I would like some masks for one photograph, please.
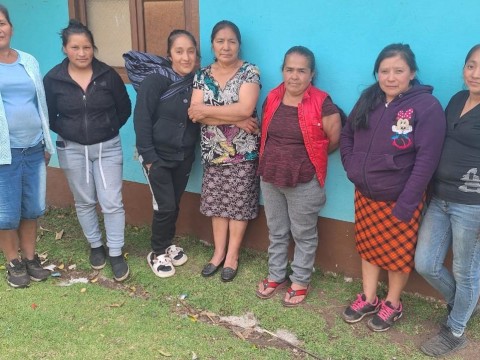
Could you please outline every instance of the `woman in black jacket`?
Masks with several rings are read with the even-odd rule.
[[[168,59],[156,58],[163,63],[142,81],[139,89],[134,114],[134,122],[137,148],[142,165],[153,196],[153,214],[151,243],[152,251],[148,254],[147,261],[155,275],[162,278],[173,276],[175,272],[175,266],[183,265],[188,259],[182,248],[172,244],[175,233],[180,200],[188,181],[195,154],[195,145],[199,136],[199,125],[190,121],[187,112],[192,94],[193,74],[198,55],[196,39],[186,30],[175,30],[170,33],[167,43]],[[147,54],[139,55],[145,57],[152,56]]]
[[[67,28],[63,29],[61,33],[63,48],[66,58],[48,72],[44,79],[51,129],[58,134],[56,142],[60,167],[63,169],[74,197],[77,216],[90,246],[90,263],[93,269],[102,269],[106,263],[106,251],[104,246],[96,212],[97,201],[100,205],[103,213],[106,232],[106,243],[115,280],[122,281],[128,277],[129,269],[122,254],[124,242],[125,213],[122,200],[123,157],[119,134],[119,130],[127,121],[131,113],[131,103],[124,84],[119,75],[109,66],[94,57],[94,37],[88,28],[76,20],[71,20]]]

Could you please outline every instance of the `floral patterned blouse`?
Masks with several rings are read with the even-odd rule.
[[[201,125],[201,149],[202,163],[212,165],[228,165],[248,161],[252,161],[258,159],[259,138],[259,134],[248,134],[243,130],[234,125],[221,125],[217,126],[209,125]],[[210,65],[197,71],[194,79],[193,88],[203,90],[203,100],[205,104],[213,106],[219,106],[226,105],[238,102],[240,88],[243,83],[255,83],[260,85],[260,76],[258,67],[248,62],[244,62],[232,78],[228,80],[223,90],[212,75]],[[256,117],[256,109],[254,111],[253,117]]]

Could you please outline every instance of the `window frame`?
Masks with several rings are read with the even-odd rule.
[[[144,17],[144,3],[149,2],[157,2],[162,0],[128,0],[129,4],[131,31],[131,36],[132,50],[142,51],[146,52],[146,35]],[[182,0],[184,4],[185,29],[193,34],[199,42],[199,0]],[[68,0],[68,4],[69,16],[80,21],[85,24],[88,24],[87,13],[87,0]],[[125,83],[130,83],[126,71],[125,67],[113,66],[113,67],[119,74]]]

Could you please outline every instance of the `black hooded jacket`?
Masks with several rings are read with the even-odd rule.
[[[44,84],[49,114],[50,125],[51,129],[65,139],[85,145],[95,144],[109,140],[118,135],[120,129],[127,121],[131,113],[131,103],[124,84],[121,78],[113,68],[94,58],[92,62],[93,73],[91,81],[85,91],[71,78],[68,72],[68,57],[62,62],[54,67],[44,76]]]

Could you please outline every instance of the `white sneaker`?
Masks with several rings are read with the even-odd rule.
[[[175,269],[170,258],[165,255],[161,255],[155,256],[155,253],[151,252],[147,256],[147,261],[155,275],[161,278],[165,278],[173,276],[175,273]]]
[[[181,247],[177,247],[176,245],[170,245],[166,250],[166,256],[170,258],[172,263],[174,266],[178,266],[182,265],[187,262],[188,258]]]

